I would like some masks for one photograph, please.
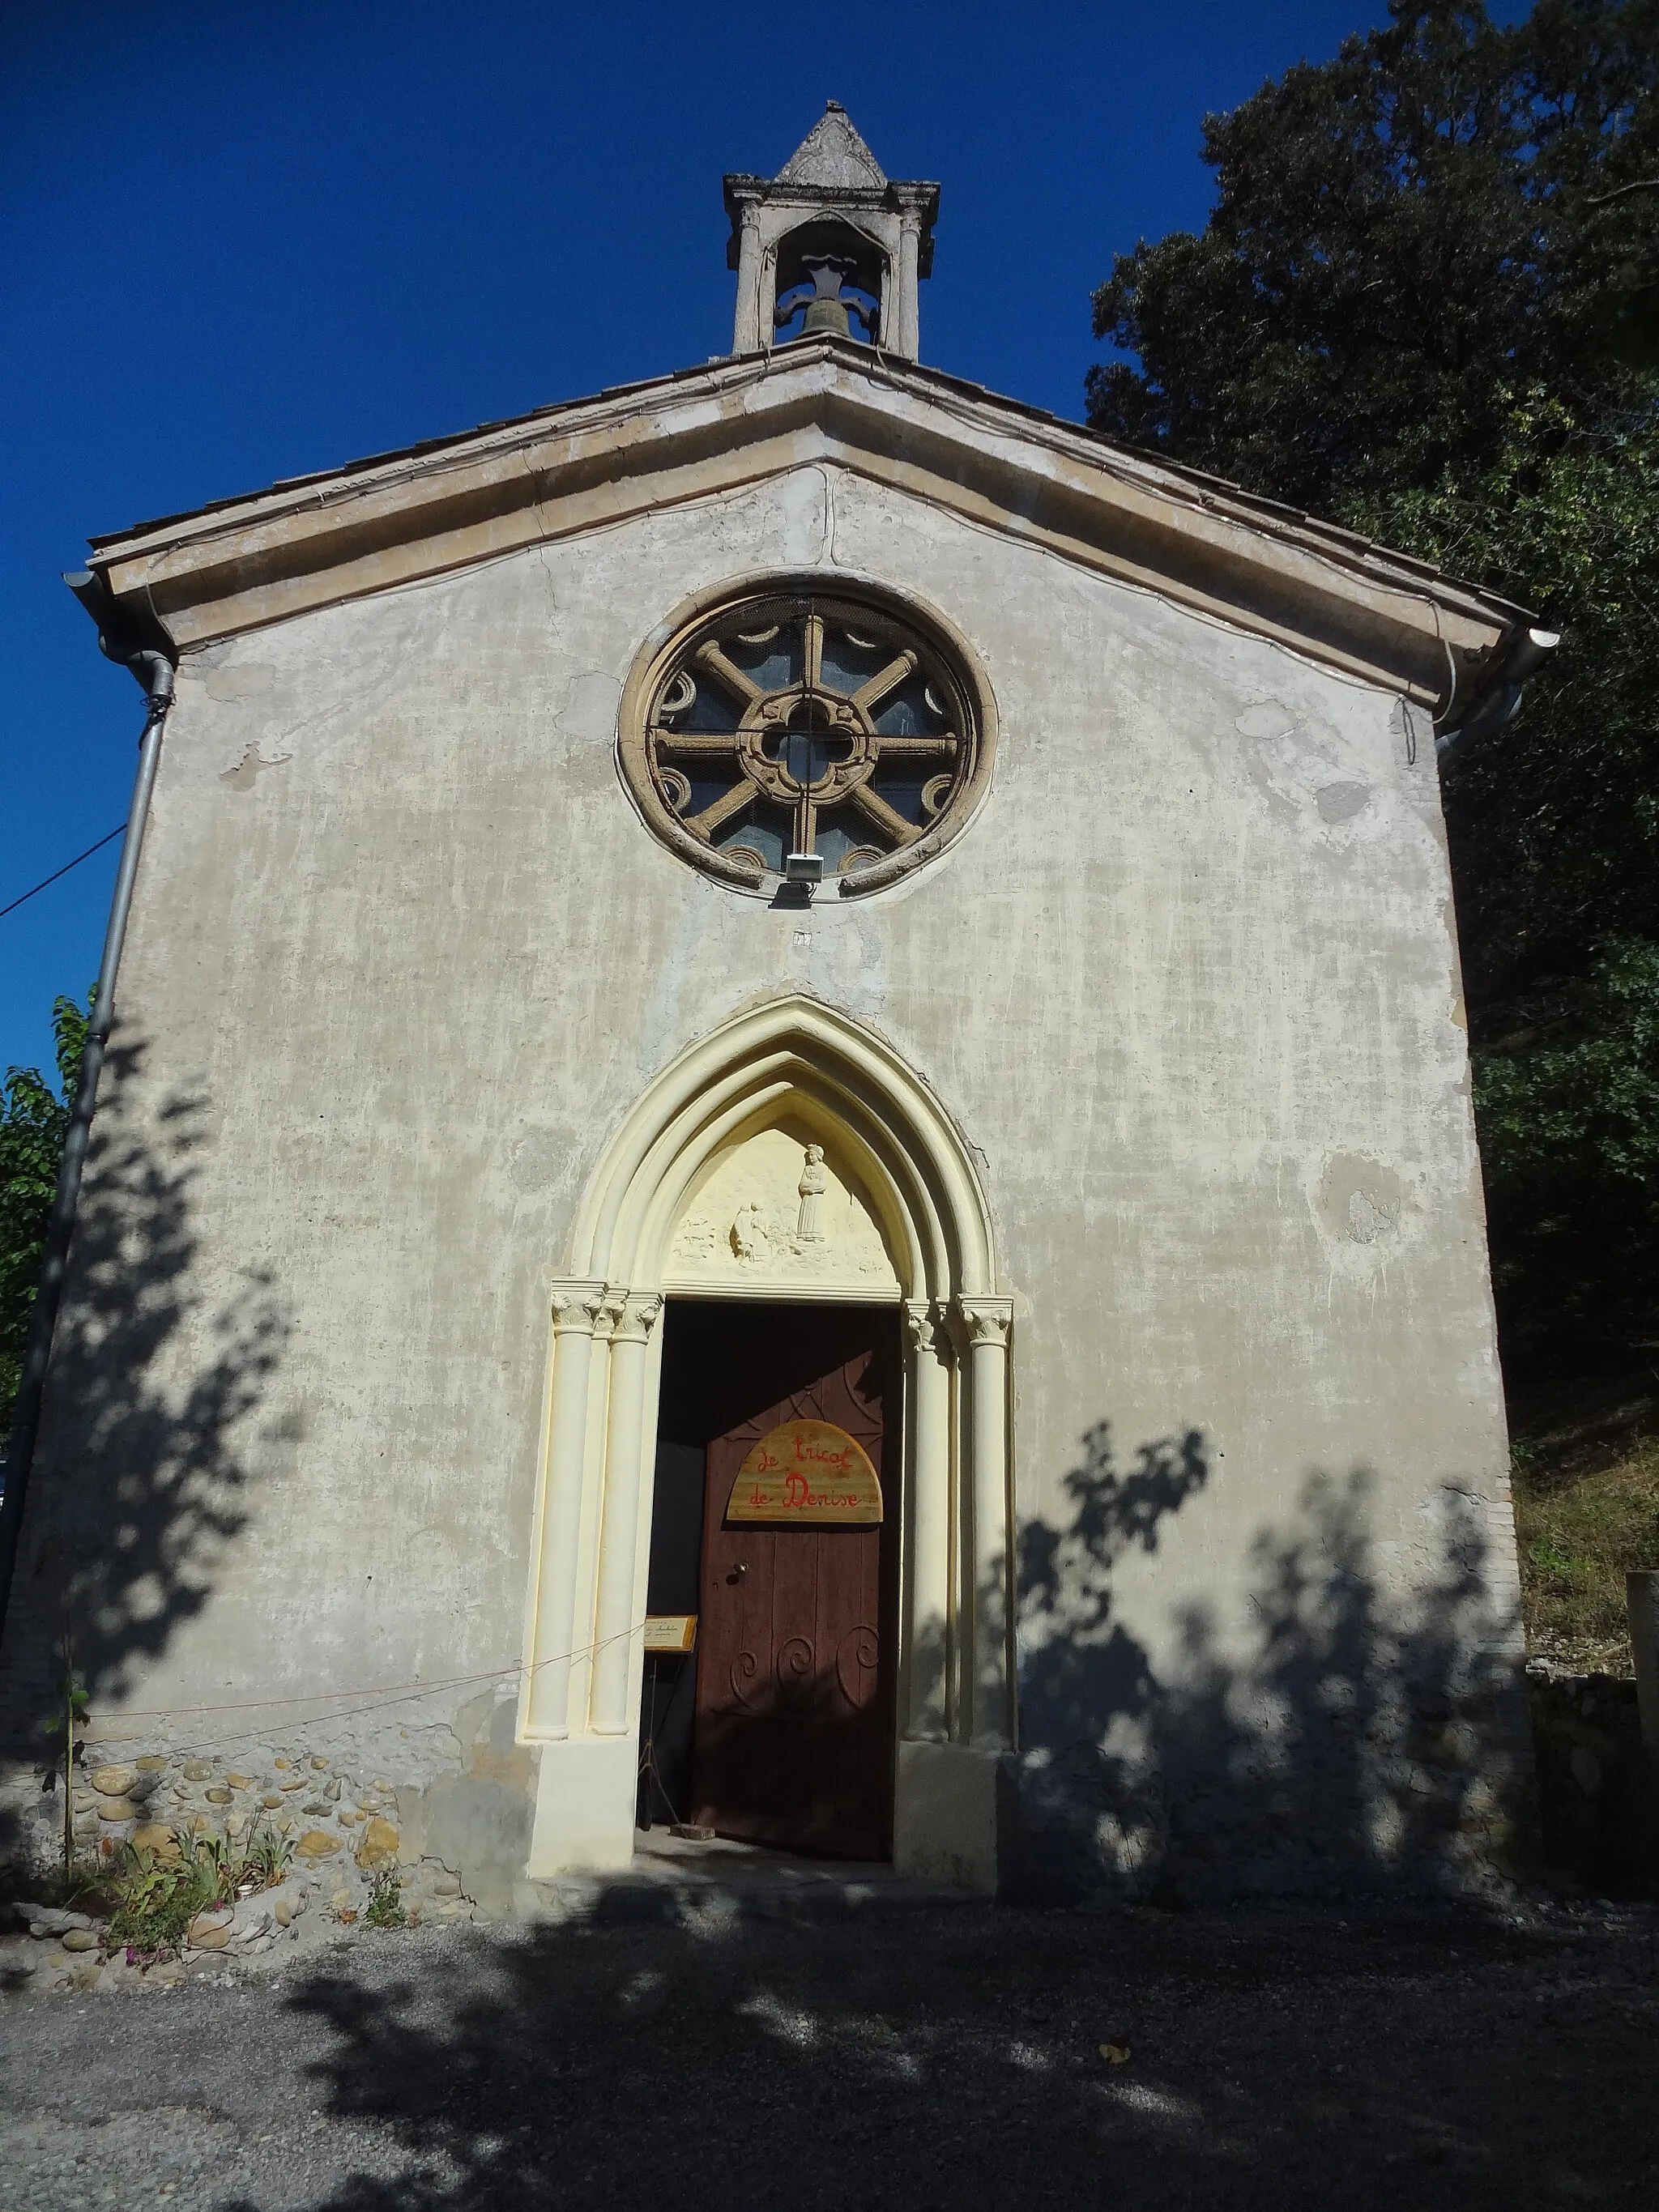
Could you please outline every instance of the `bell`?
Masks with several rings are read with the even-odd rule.
[[[818,296],[811,300],[806,306],[802,329],[803,336],[819,331],[830,331],[844,337],[851,336],[849,317],[846,304],[839,298]]]

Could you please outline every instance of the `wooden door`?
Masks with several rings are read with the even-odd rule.
[[[848,1321],[863,1322],[864,1346],[811,1382],[774,1397],[708,1443],[693,1782],[694,1818],[725,1836],[839,1857],[875,1859],[890,1856],[893,1754],[893,1625],[896,1522],[897,1407],[889,1316],[836,1315],[836,1351],[846,1352]],[[830,1421],[858,1439],[882,1477],[885,1518],[880,1526],[782,1527],[729,1523],[726,1514],[734,1480],[750,1448],[780,1424],[805,1418]],[[799,1340],[771,1370],[803,1369]],[[797,1309],[796,1337],[811,1322],[811,1310]],[[757,1377],[757,1395],[766,1388],[764,1364]]]

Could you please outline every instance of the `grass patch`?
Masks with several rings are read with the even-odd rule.
[[[408,1924],[408,1916],[402,1904],[402,1886],[400,1875],[395,1868],[384,1868],[373,1877],[371,1893],[365,1916],[368,1925],[385,1929],[403,1928]]]
[[[1525,1628],[1529,1652],[1577,1670],[1628,1675],[1632,1672],[1624,1577],[1629,1569],[1659,1567],[1659,1436],[1598,1439],[1571,1429],[1516,1442],[1514,1492]]]

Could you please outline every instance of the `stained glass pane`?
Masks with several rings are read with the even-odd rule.
[[[855,847],[871,842],[866,826],[861,829],[851,809],[838,808],[819,815],[813,849],[823,857],[826,874],[837,873],[847,854]]]
[[[798,619],[786,624],[758,623],[747,635],[728,632],[720,642],[728,658],[764,692],[782,689],[799,680],[802,669],[801,626]]]
[[[718,848],[727,849],[741,846],[759,853],[766,867],[780,872],[790,845],[790,817],[759,798],[736,825],[722,830],[713,841]]]
[[[697,681],[696,696],[690,708],[673,717],[665,726],[690,732],[735,732],[738,720],[738,710],[713,680],[706,678]]]
[[[909,822],[919,825],[927,818],[922,803],[922,788],[927,777],[901,774],[888,775],[878,772],[873,780],[873,787],[881,798]]]
[[[690,774],[691,798],[684,811],[687,816],[697,815],[726,794],[740,778],[728,769]]]
[[[895,656],[895,647],[890,641],[878,640],[860,647],[848,633],[826,622],[821,666],[823,679],[828,687],[847,694],[852,694]]]
[[[918,672],[882,702],[873,724],[879,734],[896,736],[927,734],[942,727],[940,719],[929,711],[925,701],[926,678]]]

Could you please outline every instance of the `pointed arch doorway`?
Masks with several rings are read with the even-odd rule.
[[[551,1285],[552,1339],[520,1724],[521,1740],[541,1748],[529,1875],[626,1867],[633,1856],[640,1697],[662,1389],[665,1299],[884,1310],[897,1334],[896,1510],[890,1535],[892,1645],[888,1669],[890,1852],[899,1869],[986,1889],[995,1887],[995,1771],[1015,1732],[1008,1640],[1010,1297],[997,1279],[989,1212],[967,1147],[932,1093],[873,1032],[815,1001],[792,997],[736,1017],[661,1073],[608,1146],[578,1218],[573,1273]]]

